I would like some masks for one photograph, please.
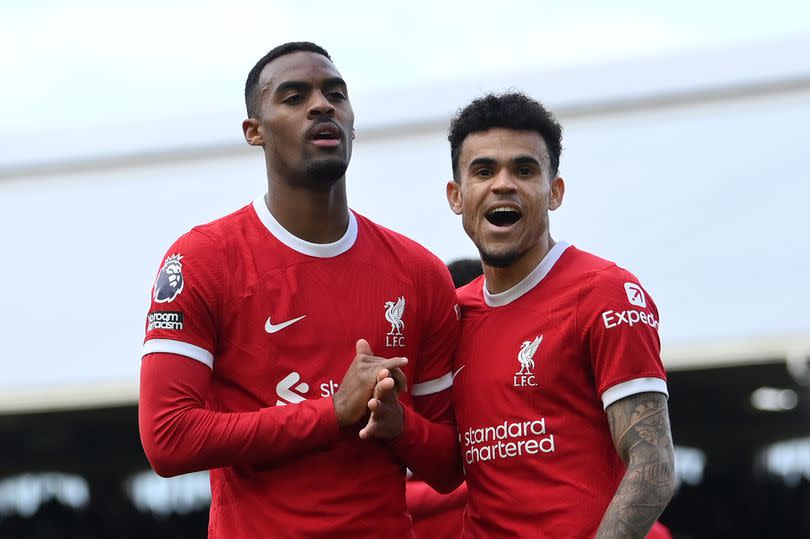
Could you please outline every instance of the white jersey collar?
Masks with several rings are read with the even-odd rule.
[[[258,217],[272,235],[284,244],[297,252],[314,257],[323,258],[335,257],[349,250],[355,243],[358,232],[357,220],[353,212],[349,209],[349,222],[345,234],[336,242],[325,244],[312,243],[299,238],[288,231],[273,217],[265,202],[265,195],[261,195],[253,201],[253,207]]]
[[[485,303],[491,307],[498,307],[506,305],[516,300],[531,290],[540,283],[553,267],[563,253],[570,245],[563,241],[558,241],[534,269],[530,273],[514,286],[506,291],[494,294],[488,292],[485,278],[483,282],[483,294]]]

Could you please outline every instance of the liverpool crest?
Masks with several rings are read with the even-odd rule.
[[[405,304],[405,300],[404,296],[400,296],[394,301],[385,301],[385,318],[391,325],[391,329],[386,335],[386,346],[393,347],[405,347],[403,332],[405,324],[402,318],[404,314]]]
[[[532,386],[536,386],[535,377],[533,372],[535,365],[533,358],[537,350],[543,339],[542,334],[531,341],[524,341],[521,345],[518,355],[518,360],[520,367],[514,376],[514,387]]]

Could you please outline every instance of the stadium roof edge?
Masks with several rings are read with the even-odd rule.
[[[694,370],[723,367],[733,367],[753,364],[774,363],[785,363],[788,369],[794,376],[806,378],[810,383],[810,333],[784,336],[751,337],[728,340],[714,340],[706,343],[672,344],[662,346],[662,357],[667,370]]]
[[[22,389],[16,390],[9,387],[0,393],[0,415],[8,415],[22,413],[30,413],[124,406],[136,404],[138,400],[138,384],[134,382],[112,383],[93,383],[58,386],[45,389]]]

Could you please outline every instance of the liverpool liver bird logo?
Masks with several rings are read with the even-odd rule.
[[[385,315],[386,320],[391,324],[391,330],[387,335],[401,335],[405,325],[402,319],[404,313],[405,303],[405,298],[401,296],[398,297],[396,302],[390,301],[385,301],[385,306],[386,310]]]
[[[542,334],[541,336],[535,338],[534,341],[524,341],[521,345],[521,349],[518,355],[518,361],[520,362],[521,366],[520,370],[516,373],[517,375],[526,374],[532,374],[535,364],[533,357],[543,338]]]

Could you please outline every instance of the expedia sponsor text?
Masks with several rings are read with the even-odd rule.
[[[645,324],[657,330],[659,323],[653,314],[643,311],[633,310],[617,311],[610,310],[602,312],[602,316],[605,327],[608,329],[624,324],[631,326],[641,323]]]

